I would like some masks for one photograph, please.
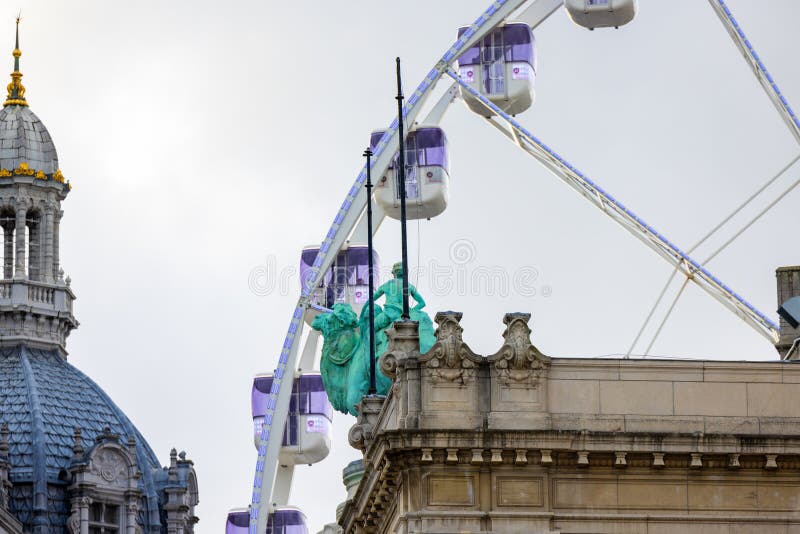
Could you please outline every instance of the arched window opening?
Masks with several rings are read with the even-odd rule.
[[[29,240],[29,229],[27,225],[21,229],[15,229],[14,236],[14,240],[18,247],[22,247],[23,254],[21,259],[24,263],[22,267],[22,272],[23,278],[29,271],[29,261],[30,257],[27,251]],[[18,235],[21,231],[22,235]],[[17,248],[18,252],[21,248]]]
[[[26,264],[26,271],[30,280],[41,280],[42,262],[43,257],[42,236],[41,213],[37,211],[32,211],[27,214],[26,220],[27,234],[26,239],[27,245]]]
[[[13,278],[14,258],[14,235],[15,215],[13,211],[7,208],[0,210],[0,228],[2,228],[3,239],[3,243],[0,247],[0,256],[2,259],[0,263],[3,267],[3,279],[7,280]]]
[[[23,256],[20,261],[24,260],[24,264],[22,267],[24,272],[27,272],[27,258],[24,257],[24,251],[26,247],[28,234],[27,227],[24,228],[22,232],[22,236],[18,236],[19,229],[15,226],[12,232],[12,245],[14,249],[14,272],[12,276],[17,276],[20,267],[17,264],[17,254],[21,249],[17,247],[22,247]],[[21,238],[23,243],[20,246],[18,243]]]

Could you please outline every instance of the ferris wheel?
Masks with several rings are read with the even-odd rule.
[[[332,412],[319,372],[314,370],[320,334],[312,329],[303,337],[303,330],[320,313],[328,312],[337,303],[349,303],[357,314],[369,299],[369,249],[365,246],[371,229],[375,233],[385,217],[400,219],[400,176],[404,176],[408,219],[428,219],[443,213],[449,204],[450,182],[447,135],[438,125],[447,110],[459,98],[482,119],[670,264],[674,270],[668,284],[678,275],[699,287],[771,342],[779,341],[779,326],[680,248],[527,129],[516,117],[534,104],[537,67],[534,30],[562,6],[573,22],[590,30],[619,27],[635,20],[638,0],[495,0],[471,25],[453,29],[458,37],[407,99],[402,112],[405,135],[404,163],[397,160],[402,128],[399,119],[368,136],[373,155],[371,173],[376,179],[372,228],[367,223],[367,166],[360,171],[320,245],[303,248],[300,261],[301,289],[274,372],[253,378],[252,403],[254,441],[258,452],[250,507],[229,513],[225,534],[307,534],[303,512],[287,504],[295,465],[320,462],[330,452]],[[708,1],[796,140],[800,143],[800,121],[724,0]],[[449,84],[438,101],[429,102],[439,83]]]

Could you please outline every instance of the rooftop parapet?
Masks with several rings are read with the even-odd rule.
[[[364,450],[377,433],[399,430],[464,431],[507,431],[649,433],[692,436],[700,433],[706,436],[792,436],[800,439],[800,410],[795,399],[800,398],[800,365],[788,362],[550,358],[531,342],[530,314],[512,313],[504,315],[503,343],[495,353],[485,356],[475,353],[463,339],[460,312],[441,312],[436,315],[436,344],[425,354],[419,354],[415,322],[397,322],[389,332],[389,348],[380,361],[380,370],[394,381],[385,404],[382,398],[364,398],[358,423],[351,431],[351,444]]]

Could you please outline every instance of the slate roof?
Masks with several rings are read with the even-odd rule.
[[[74,428],[80,427],[86,447],[108,427],[125,443],[131,435],[136,440],[137,460],[141,471],[140,488],[146,496],[145,509],[140,516],[145,525],[159,524],[158,489],[154,476],[162,470],[156,456],[141,434],[99,386],[55,352],[19,346],[0,350],[0,421],[9,424],[9,457],[12,468],[10,476],[12,484],[11,511],[30,530],[32,526],[34,494],[39,493],[47,496],[47,516],[54,533],[59,531],[66,523],[69,512],[69,503],[65,483],[59,479],[59,472],[67,468],[73,456]],[[161,530],[146,529],[151,533]]]
[[[40,170],[49,175],[59,169],[57,152],[49,133],[39,118],[31,111],[29,107],[17,105],[9,105],[0,110],[0,168],[11,170],[18,168],[20,163],[26,162],[32,170]]]

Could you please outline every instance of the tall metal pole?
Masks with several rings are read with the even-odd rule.
[[[369,298],[368,302],[369,310],[369,384],[368,395],[377,395],[376,385],[375,348],[374,305],[373,295],[374,293],[374,284],[373,273],[374,265],[373,254],[372,198],[371,165],[371,157],[373,154],[370,148],[367,148],[363,154],[366,158],[366,167],[367,211],[367,219],[368,251],[369,257],[368,262],[368,276]]]
[[[404,128],[403,105],[404,96],[402,91],[400,58],[396,57],[396,74],[398,94],[396,98],[398,105],[399,163],[398,165],[401,212],[401,236],[402,258],[402,280],[403,306],[402,319],[406,320],[410,319],[409,305],[408,276],[407,234],[406,199],[405,168],[405,137]]]

